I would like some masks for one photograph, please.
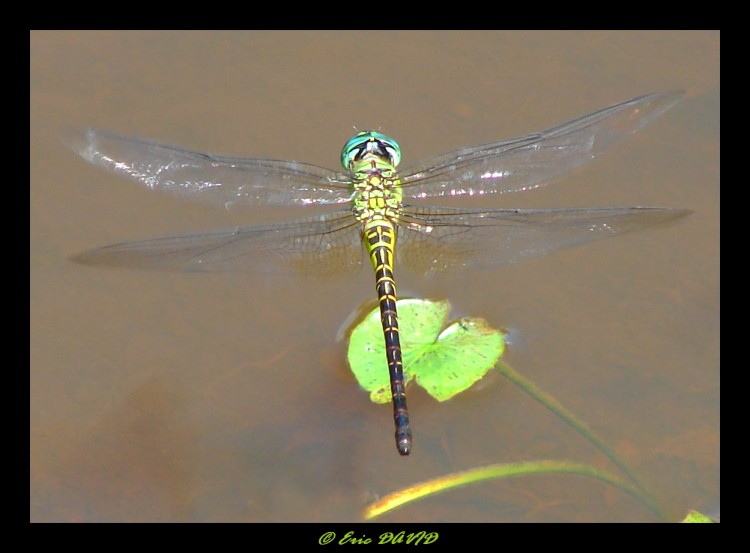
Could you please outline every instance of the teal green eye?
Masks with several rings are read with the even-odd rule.
[[[376,131],[361,131],[349,140],[342,149],[341,158],[342,166],[346,169],[350,170],[355,162],[359,161],[366,155],[373,155],[387,160],[388,164],[394,167],[400,163],[401,157],[400,148],[397,142],[390,137]]]

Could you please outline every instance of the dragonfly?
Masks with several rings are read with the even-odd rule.
[[[471,197],[532,190],[589,161],[621,139],[637,131],[678,102],[683,92],[661,92],[637,97],[543,131],[516,138],[459,149],[421,161],[403,171],[396,171],[402,157],[398,142],[379,131],[365,130],[348,140],[341,151],[342,172],[303,162],[207,154],[91,128],[68,137],[68,144],[88,162],[157,190],[229,207],[306,206],[337,205],[341,208],[287,222],[126,242],[87,251],[72,258],[85,264],[141,267],[185,271],[233,271],[274,272],[304,269],[314,272],[333,268],[337,271],[360,268],[368,256],[375,275],[390,380],[397,451],[403,456],[412,452],[412,436],[406,400],[398,320],[395,267],[402,265],[423,274],[468,267],[494,267],[661,223],[689,214],[689,210],[663,207],[550,208],[538,209],[436,207],[408,203],[429,198]]]

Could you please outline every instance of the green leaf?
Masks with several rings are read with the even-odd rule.
[[[404,370],[404,379],[407,384],[414,380],[438,401],[444,401],[467,389],[483,377],[493,367],[504,351],[504,340],[502,331],[491,328],[484,320],[476,318],[462,318],[445,328],[450,309],[449,301],[434,301],[414,299],[406,299],[397,301]],[[369,392],[372,402],[385,403],[391,401],[389,375],[386,361],[384,340],[379,308],[375,308],[352,331],[347,355],[350,366],[360,385]]]
[[[462,392],[484,377],[494,366],[503,353],[505,344],[503,333],[491,327],[482,319],[462,318],[445,329],[438,337],[436,342],[425,349],[424,354],[413,363],[409,370],[415,375],[418,384],[439,401],[445,401]]]

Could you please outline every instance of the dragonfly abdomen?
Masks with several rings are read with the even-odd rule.
[[[368,250],[376,277],[376,288],[380,308],[391,387],[397,449],[401,455],[410,455],[412,440],[405,391],[402,356],[399,333],[396,303],[397,299],[395,282],[393,270],[394,250],[396,238],[396,231],[392,222],[385,218],[374,218],[366,223],[363,232],[363,238]]]

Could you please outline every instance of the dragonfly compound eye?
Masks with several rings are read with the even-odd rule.
[[[368,155],[386,159],[393,168],[400,163],[401,157],[400,148],[397,142],[393,139],[383,134],[376,131],[361,131],[347,142],[342,150],[341,159],[341,163],[345,169],[351,170],[354,163],[361,160]]]

